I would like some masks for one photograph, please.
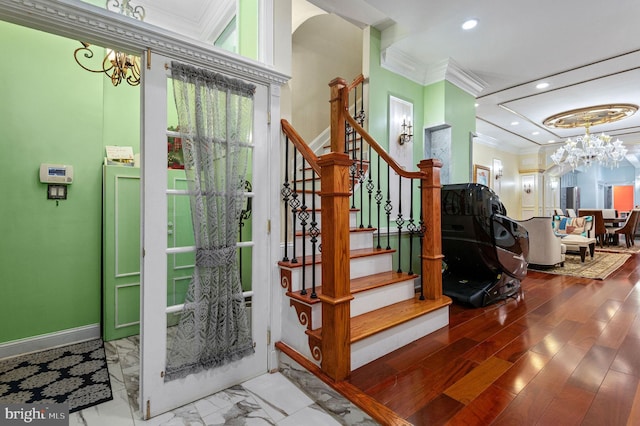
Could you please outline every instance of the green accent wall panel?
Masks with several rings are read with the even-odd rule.
[[[140,179],[137,172],[136,176],[118,175],[115,176],[114,210],[113,214],[116,240],[115,245],[116,258],[114,276],[136,275],[140,275],[140,244],[139,240],[140,230],[140,206],[139,202],[140,196]],[[123,169],[130,173],[138,170],[128,170],[124,168],[119,168],[120,173]],[[105,219],[112,217],[105,215]]]
[[[140,169],[136,168],[115,166],[104,166],[103,197],[103,289],[103,338],[107,341],[139,333],[140,278]]]
[[[139,324],[140,289],[140,284],[117,285],[115,289],[115,297],[116,301],[115,310],[115,328],[117,329],[127,327],[131,324]]]

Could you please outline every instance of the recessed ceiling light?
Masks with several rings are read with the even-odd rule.
[[[519,122],[518,121],[515,121],[511,122],[511,126],[512,124],[514,126],[519,124]]]
[[[531,135],[537,135],[541,132],[537,131],[535,131],[531,133],[533,134]]]
[[[540,82],[542,83],[538,83],[536,86],[537,89],[544,89],[548,87],[549,87],[549,83],[545,82]]]
[[[469,19],[462,24],[462,29],[464,30],[468,30],[472,29],[476,27],[478,23],[478,20],[474,19]]]
[[[555,143],[555,140],[549,140],[548,143]]]
[[[476,103],[474,105],[475,107],[479,107],[477,106],[480,104]]]

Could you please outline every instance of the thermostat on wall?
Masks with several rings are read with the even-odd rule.
[[[73,166],[67,165],[62,165],[42,163],[40,166],[40,180],[42,183],[57,184],[71,184],[73,181]]]

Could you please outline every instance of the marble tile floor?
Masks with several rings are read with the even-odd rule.
[[[114,400],[70,414],[69,426],[132,426],[251,425],[312,426],[349,425],[376,425],[377,423],[366,414],[284,354],[280,355],[280,372],[261,375],[248,381],[146,421],[141,420],[138,401],[138,370],[139,363],[138,336],[105,343],[107,359]]]

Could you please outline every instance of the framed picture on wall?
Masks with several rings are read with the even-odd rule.
[[[477,183],[489,186],[490,178],[490,169],[487,167],[475,164],[474,166],[474,170],[473,174],[474,178],[474,183]]]

